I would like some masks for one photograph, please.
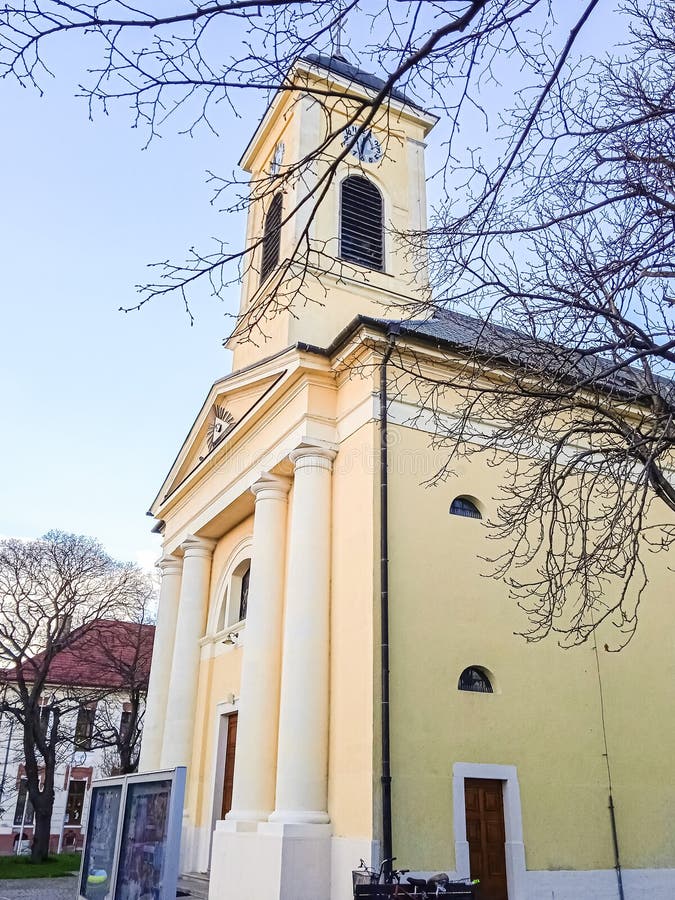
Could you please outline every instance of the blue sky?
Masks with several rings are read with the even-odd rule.
[[[181,259],[189,245],[206,246],[212,234],[241,244],[243,219],[219,215],[209,204],[211,193],[205,182],[206,168],[230,173],[260,111],[255,107],[247,121],[229,119],[227,140],[202,132],[197,140],[173,135],[142,149],[145,135],[131,128],[123,109],[89,122],[85,102],[74,97],[78,72],[57,58],[57,80],[45,83],[45,97],[6,82],[0,84],[4,134],[0,150],[3,177],[0,234],[1,293],[0,378],[3,399],[0,450],[0,535],[32,537],[54,528],[97,536],[114,556],[147,564],[159,554],[159,537],[150,534],[151,520],[144,516],[211,383],[230,369],[230,354],[220,346],[231,325],[224,315],[225,306],[205,296],[198,298],[194,328],[177,301],[167,299],[125,316],[117,308],[135,302],[134,285],[148,278],[146,263],[171,257]],[[238,292],[233,286],[225,307],[236,311]]]

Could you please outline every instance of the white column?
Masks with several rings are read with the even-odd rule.
[[[167,710],[162,746],[161,767],[166,768],[189,764],[194,731],[200,656],[199,640],[204,634],[211,570],[212,554],[216,541],[191,536],[181,545],[184,552],[183,569],[172,664],[168,693]]]
[[[276,792],[276,808],[269,821],[283,823],[327,823],[328,704],[329,700],[329,622],[331,511],[331,473],[334,451],[312,446],[297,449],[290,454],[295,470],[284,629]]]
[[[265,474],[251,489],[256,497],[254,522],[250,588],[246,622],[239,709],[232,809],[227,816],[228,820],[253,822],[266,820],[274,809],[282,635],[281,631],[286,538],[289,479]]]
[[[139,768],[141,772],[158,769],[160,765],[165,718],[167,710],[167,702],[180,593],[182,566],[182,560],[172,555],[163,555],[157,563],[161,576],[161,581],[152,658],[144,718]]]

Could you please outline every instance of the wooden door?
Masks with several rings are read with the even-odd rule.
[[[471,878],[480,880],[480,900],[508,900],[505,858],[505,833],[502,790],[502,782],[497,780],[477,779],[465,779],[466,832],[469,845]]]
[[[224,819],[226,815],[230,810],[232,806],[232,798],[235,758],[237,725],[238,713],[233,713],[227,716],[227,733],[223,787],[221,814],[220,818]]]

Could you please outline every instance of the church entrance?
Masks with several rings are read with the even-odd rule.
[[[230,810],[232,805],[232,799],[234,772],[237,728],[238,715],[235,711],[227,716],[227,730],[223,784],[221,811],[220,819],[224,819],[226,815]]]
[[[505,858],[505,831],[503,805],[502,782],[498,780],[466,778],[464,783],[465,793],[466,831],[469,848],[471,879],[480,879],[480,895],[483,900],[508,900]]]
[[[219,710],[216,722],[216,741],[215,768],[212,799],[211,816],[211,823],[207,864],[204,868],[210,870],[212,862],[212,843],[217,821],[224,818],[231,808],[232,804],[238,713],[234,711],[223,712]],[[231,711],[232,706],[227,704]]]

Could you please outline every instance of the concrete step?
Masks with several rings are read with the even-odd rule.
[[[178,891],[183,892],[177,896],[186,896],[192,898],[192,900],[208,900],[209,880],[208,874],[204,873],[186,873],[179,876],[178,883]]]

